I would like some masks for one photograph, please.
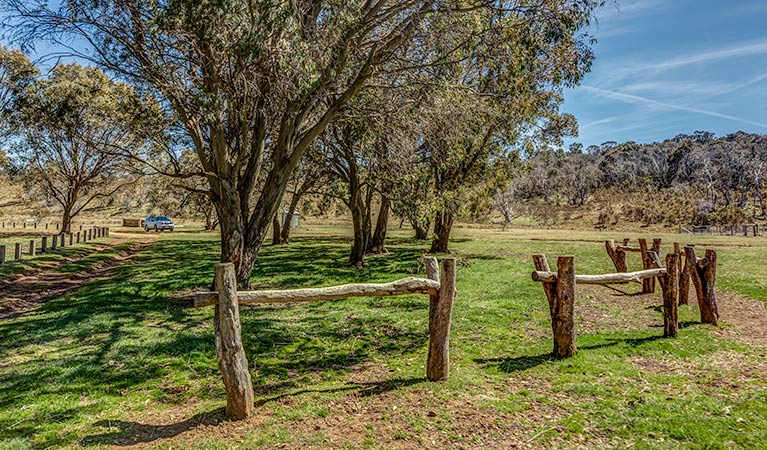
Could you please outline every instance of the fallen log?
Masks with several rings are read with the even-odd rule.
[[[239,304],[304,302],[332,300],[350,297],[381,296],[390,296],[414,294],[426,294],[438,296],[440,292],[440,282],[423,278],[410,277],[387,283],[351,284],[320,288],[310,288],[285,290],[238,291]],[[195,296],[194,307],[202,307],[216,304],[219,295],[215,292],[202,292]]]
[[[658,268],[634,272],[622,273],[591,275],[575,275],[575,284],[595,284],[599,285],[608,284],[634,282],[639,283],[644,279],[658,276],[666,273],[666,268]],[[533,281],[548,283],[555,283],[557,280],[557,273],[548,271],[534,271],[532,274]]]

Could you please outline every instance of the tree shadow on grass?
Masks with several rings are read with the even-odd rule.
[[[200,426],[214,426],[230,420],[225,413],[225,408],[218,408],[212,411],[200,413],[180,422],[164,425],[156,425],[120,420],[104,420],[94,423],[93,427],[117,428],[117,430],[97,435],[87,436],[80,441],[80,445],[84,447],[105,445],[122,446],[129,446],[139,444],[146,444],[163,439],[169,439]],[[304,389],[280,394],[256,400],[255,406],[259,408],[269,403],[286,398],[309,394],[347,392],[355,392],[362,397],[375,396],[401,388],[425,382],[425,378],[409,378],[407,379],[396,379],[373,382],[349,383],[343,386],[329,389]],[[256,392],[260,391],[257,386]]]
[[[502,372],[511,373],[523,371],[550,362],[563,361],[568,358],[559,358],[550,353],[536,355],[525,355],[511,358],[501,357],[479,359],[474,359],[475,363],[488,367],[495,366]],[[596,350],[606,348],[613,347],[622,343],[630,346],[635,347],[665,338],[660,335],[655,335],[642,338],[610,338],[606,339],[607,342],[578,347],[579,352]]]

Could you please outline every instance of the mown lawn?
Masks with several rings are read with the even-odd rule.
[[[199,232],[168,233],[117,268],[111,278],[91,283],[28,314],[0,323],[0,448],[108,447],[133,444],[162,448],[501,448],[629,448],[767,448],[767,347],[764,342],[740,336],[737,323],[724,323],[721,330],[699,324],[696,305],[680,307],[681,330],[677,339],[661,339],[660,296],[625,296],[607,289],[579,289],[577,322],[579,354],[567,360],[552,360],[549,311],[540,285],[530,281],[530,253],[573,254],[579,274],[613,270],[601,242],[606,233],[516,230],[510,231],[457,229],[453,246],[459,261],[458,294],[453,313],[450,380],[441,384],[424,381],[429,300],[422,296],[350,299],[316,304],[242,308],[243,336],[256,390],[257,417],[247,422],[228,422],[223,415],[224,397],[213,346],[212,308],[189,309],[189,293],[209,286],[218,252],[216,235]],[[406,233],[393,229],[389,256],[370,258],[366,270],[344,266],[349,243],[344,229],[308,225],[288,247],[265,246],[253,274],[254,283],[264,287],[300,287],[389,280],[424,272],[418,261],[428,243],[411,240]],[[759,267],[767,254],[765,238],[695,237],[700,248],[710,243],[720,250],[719,287],[751,299],[767,301],[767,274]],[[77,264],[78,271],[99,261],[94,257]],[[638,255],[632,254],[629,264],[638,268]],[[764,304],[752,301],[755,311]]]

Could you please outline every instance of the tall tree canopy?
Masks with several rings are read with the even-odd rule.
[[[133,179],[120,150],[144,146],[147,125],[156,123],[151,109],[130,85],[114,82],[99,69],[72,64],[56,66],[48,77],[35,78],[14,101],[12,118],[18,139],[14,145],[12,155],[27,176],[27,180],[41,187],[43,191],[63,208],[62,231],[69,231],[72,219],[97,198],[108,196]]]
[[[108,1],[72,0],[51,6],[19,0],[4,0],[14,14],[9,17],[19,40],[50,39],[64,43],[74,34],[92,44],[93,51],[88,56],[103,67],[150,88],[178,115],[193,143],[219,215],[222,237],[222,261],[235,262],[239,284],[248,285],[251,270],[292,174],[309,145],[334,120],[345,105],[369,85],[374,76],[450,66],[465,56],[458,49],[473,48],[480,53],[489,47],[476,45],[497,29],[529,29],[530,48],[537,49],[536,39],[575,40],[579,28],[587,21],[598,0],[415,1],[371,0],[256,2],[241,0],[114,0]]]

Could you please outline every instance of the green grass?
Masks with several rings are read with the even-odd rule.
[[[548,308],[540,285],[529,281],[532,253],[575,254],[578,273],[595,273],[613,270],[601,243],[604,235],[589,232],[458,230],[453,247],[459,260],[458,285],[451,335],[451,379],[442,384],[424,381],[429,300],[422,296],[353,299],[302,305],[243,307],[242,332],[257,396],[258,420],[243,428],[223,420],[224,392],[216,364],[212,324],[213,308],[193,309],[175,293],[206,289],[219,253],[215,234],[190,231],[169,233],[115,270],[111,279],[95,281],[28,314],[0,324],[0,448],[100,447],[140,441],[158,448],[325,448],[504,447],[521,440],[544,447],[635,448],[765,448],[767,437],[767,390],[763,347],[720,337],[713,328],[699,324],[694,305],[680,308],[681,329],[678,339],[661,339],[662,328],[640,326],[639,316],[656,312],[626,311],[610,306],[610,291],[592,301],[603,302],[606,313],[627,320],[625,328],[605,328],[578,336],[579,353],[571,359],[552,359]],[[308,225],[289,246],[264,247],[252,275],[257,287],[302,287],[391,280],[423,271],[417,262],[427,244],[393,231],[389,256],[370,258],[368,267],[360,270],[344,266],[349,245],[345,229]],[[695,238],[700,247],[709,242],[720,250],[719,287],[756,300],[767,300],[767,274],[757,267],[767,254],[767,243],[755,238]],[[125,246],[60,267],[62,271],[86,270]],[[210,424],[208,433],[197,429]]]

